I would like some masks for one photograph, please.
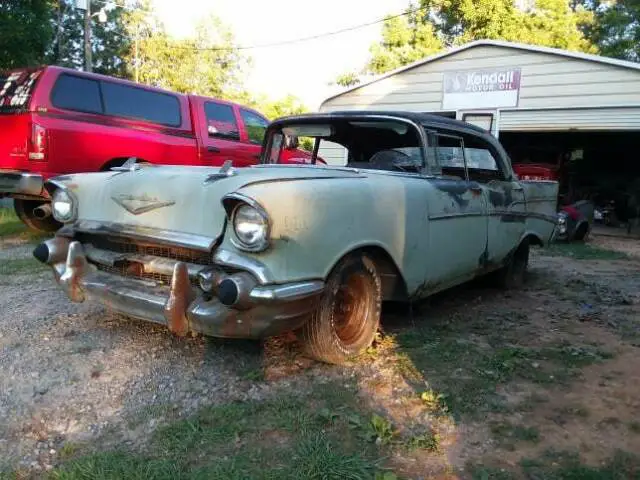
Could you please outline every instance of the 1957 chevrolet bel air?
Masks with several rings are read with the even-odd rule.
[[[35,248],[34,256],[52,267],[56,280],[73,302],[95,299],[117,312],[135,318],[164,324],[176,334],[195,332],[221,337],[258,338],[289,330],[297,331],[311,357],[338,364],[370,345],[379,326],[382,300],[416,300],[487,273],[506,286],[518,286],[523,281],[528,262],[530,245],[545,245],[555,232],[557,187],[556,182],[519,182],[498,140],[477,127],[436,116],[402,112],[352,112],[292,116],[273,122],[267,131],[260,165],[241,169],[196,167],[150,166],[130,162],[109,172],[60,176],[48,182],[55,218],[65,224],[54,237]],[[296,137],[314,138],[314,159],[322,147],[325,156],[344,158],[343,166],[280,164],[282,153]]]

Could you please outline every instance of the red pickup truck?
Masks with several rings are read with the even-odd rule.
[[[0,197],[13,197],[16,212],[23,222],[34,230],[51,231],[59,226],[50,215],[48,194],[43,189],[43,180],[61,174],[107,170],[122,164],[132,156],[143,162],[163,164],[220,166],[228,159],[238,168],[258,163],[265,129],[269,122],[263,115],[247,107],[213,98],[179,94],[115,78],[52,66],[31,69],[22,69],[0,73]],[[295,138],[286,148],[287,160],[292,163],[311,162],[311,153],[297,149],[297,142]]]

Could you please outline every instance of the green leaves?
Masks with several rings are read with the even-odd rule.
[[[371,46],[371,59],[365,68],[366,72],[381,74],[438,52],[447,46],[458,45],[480,39],[494,39],[589,52],[597,51],[583,32],[593,21],[593,14],[586,9],[578,7],[572,9],[566,0],[535,0],[535,8],[518,8],[513,0],[421,0],[418,8],[411,3],[406,16],[390,18],[384,23],[381,40]]]

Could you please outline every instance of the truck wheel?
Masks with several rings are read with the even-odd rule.
[[[381,281],[374,264],[369,258],[363,255],[353,255],[344,258],[334,269],[328,279],[325,291],[319,305],[302,329],[302,342],[308,355],[318,360],[336,364],[343,363],[372,344],[379,325],[381,306]]]
[[[44,218],[39,218],[34,215],[34,209],[40,206],[49,204],[51,202],[45,202],[38,200],[30,200],[14,199],[14,209],[19,219],[31,230],[40,233],[49,233],[57,231],[62,225],[54,219],[51,214]]]
[[[495,273],[495,279],[498,287],[508,289],[513,289],[521,287],[525,282],[528,265],[530,249],[529,240],[524,240],[518,247],[509,260],[506,265],[496,272]]]

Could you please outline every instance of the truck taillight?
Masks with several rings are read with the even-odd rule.
[[[30,142],[29,155],[29,160],[42,161],[46,160],[47,138],[47,130],[40,125],[33,122]]]

